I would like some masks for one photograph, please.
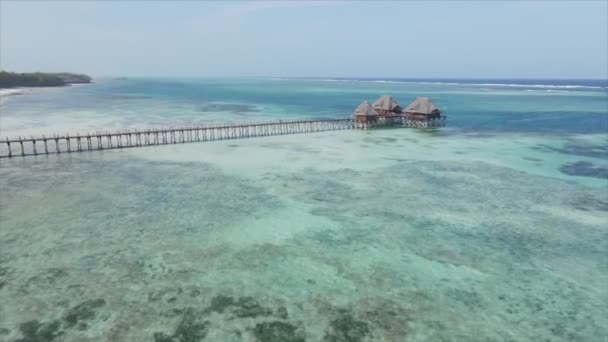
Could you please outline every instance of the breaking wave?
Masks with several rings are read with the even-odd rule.
[[[480,83],[458,82],[421,81],[415,80],[396,80],[374,79],[358,79],[324,78],[262,78],[267,80],[282,81],[304,81],[327,82],[356,82],[396,84],[417,84],[440,85],[467,86],[492,87],[533,88],[550,89],[595,89],[606,90],[608,87],[596,85],[566,84],[535,84],[513,83]]]

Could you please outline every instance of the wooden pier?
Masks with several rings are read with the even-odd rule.
[[[441,125],[443,120],[434,121],[399,118],[386,119],[372,124],[366,123],[359,123],[350,118],[339,119],[301,120],[239,123],[233,123],[162,129],[128,130],[109,132],[102,132],[31,137],[22,137],[0,140],[0,158],[8,157],[79,152],[88,151],[114,149],[193,142],[198,142],[282,135],[353,129],[364,129],[387,126],[426,127]]]
[[[446,116],[430,118],[417,118],[400,115],[391,115],[389,116],[379,116],[373,121],[365,121],[361,122],[355,120],[354,124],[356,128],[361,128],[365,129],[383,127],[402,127],[425,128],[437,127],[445,125]]]

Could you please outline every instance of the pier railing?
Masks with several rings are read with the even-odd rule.
[[[147,146],[234,139],[329,131],[355,129],[363,129],[388,126],[418,127],[419,128],[442,125],[443,119],[439,120],[431,119],[391,118],[368,123],[357,122],[351,118],[336,119],[300,120],[214,124],[174,128],[135,130],[125,130],[109,132],[93,132],[45,136],[9,138],[0,141],[0,158],[7,157],[78,152],[98,150],[116,149]]]
[[[93,132],[45,136],[9,138],[0,141],[0,157],[7,157],[78,152],[160,145],[233,139],[328,131],[354,129],[354,123],[352,119],[339,119],[299,120],[217,124],[172,128],[136,130],[125,130],[109,132]]]

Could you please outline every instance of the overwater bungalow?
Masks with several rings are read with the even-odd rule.
[[[386,95],[382,96],[372,104],[372,108],[381,116],[388,116],[397,114],[401,112],[402,108],[396,100],[391,96]]]
[[[419,97],[404,109],[403,114],[404,112],[405,116],[414,118],[425,119],[439,118],[441,116],[441,112],[439,108],[433,104],[429,98],[423,97]]]
[[[404,109],[390,96],[386,95],[381,97],[371,105],[366,101],[360,104],[354,111],[353,117],[356,128],[366,128],[396,126],[425,128],[430,127],[442,126],[445,121],[445,117],[441,115],[440,109],[432,103],[431,99],[424,97],[419,97]]]
[[[354,117],[355,121],[361,123],[376,122],[378,117],[378,112],[367,102],[369,101],[364,101],[355,109],[354,113]]]

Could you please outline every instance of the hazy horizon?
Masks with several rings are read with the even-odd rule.
[[[557,79],[608,79],[608,1],[482,2],[459,1],[409,2],[260,1],[254,2],[142,2],[136,1],[118,2],[28,1],[0,0],[0,69],[17,72],[46,71],[82,72],[97,77],[253,77],[354,78]]]
[[[532,81],[565,81],[569,80],[576,81],[604,81],[608,82],[608,79],[600,77],[589,77],[585,78],[577,77],[422,77],[374,76],[294,76],[290,75],[278,76],[240,76],[236,75],[226,76],[219,75],[215,76],[157,75],[130,75],[126,74],[104,75],[98,75],[76,70],[31,70],[27,71],[17,70],[8,70],[2,69],[1,71],[20,73],[64,73],[85,74],[92,77],[94,82],[95,79],[112,79],[125,77],[135,79],[293,79],[312,80],[316,79],[357,80],[416,80],[427,81],[440,80],[447,81],[452,80],[456,81],[461,80],[473,81],[477,80],[481,81],[486,80],[518,80],[523,81],[527,80]]]

